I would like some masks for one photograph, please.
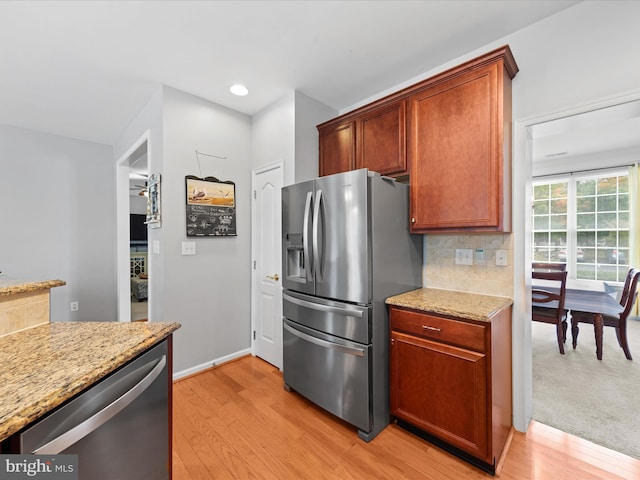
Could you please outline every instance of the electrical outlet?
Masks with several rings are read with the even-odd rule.
[[[455,264],[460,265],[473,265],[473,249],[455,249]]]
[[[499,266],[507,266],[508,264],[507,255],[507,251],[505,250],[497,250],[496,253],[496,265]]]
[[[73,311],[78,311],[79,309],[79,305],[77,301],[74,301],[70,303],[70,309],[73,313]]]

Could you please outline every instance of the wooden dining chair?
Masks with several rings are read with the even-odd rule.
[[[532,290],[532,301],[538,304],[549,304],[549,306],[534,305],[532,308],[532,320],[556,325],[557,340],[560,353],[564,355],[564,343],[566,342],[567,322],[567,312],[564,308],[567,272],[565,271],[538,271],[534,270],[532,273],[532,279],[544,280],[546,285],[553,288],[547,290],[542,286],[535,286]]]
[[[637,284],[640,277],[640,269],[630,269],[627,275],[620,299],[620,304],[625,308],[618,316],[602,315],[604,326],[614,327],[615,329],[618,342],[628,360],[632,360],[627,338],[627,319],[636,301],[637,295]],[[572,311],[571,318],[573,342],[573,348],[576,348],[578,332],[579,332],[578,323],[594,323],[594,315],[588,313]]]
[[[566,263],[554,263],[536,262],[532,262],[532,271],[566,271]]]

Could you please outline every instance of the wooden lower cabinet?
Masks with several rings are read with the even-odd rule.
[[[390,362],[390,400],[391,414],[444,443],[445,448],[451,446],[478,461],[473,463],[493,472],[505,445],[512,424],[511,375],[511,309],[506,309],[496,315],[489,323],[444,316],[390,306],[391,335]]]

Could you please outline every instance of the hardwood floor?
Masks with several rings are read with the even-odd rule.
[[[448,480],[471,479],[491,479],[489,475],[393,424],[389,426],[368,444],[359,439],[354,428],[315,406],[299,395],[284,391],[281,372],[271,365],[255,357],[248,356],[174,383],[173,399],[173,480],[189,480],[250,478],[271,479],[412,479]],[[506,480],[546,479],[563,480],[640,479],[640,461],[612,451],[544,425],[533,422],[526,435],[516,431],[499,477]]]

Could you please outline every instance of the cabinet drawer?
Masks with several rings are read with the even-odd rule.
[[[462,320],[449,319],[420,312],[402,310],[391,307],[390,312],[390,322],[392,330],[404,332],[428,339],[442,342],[466,348],[480,352],[485,352],[485,331],[487,327],[466,322]]]

